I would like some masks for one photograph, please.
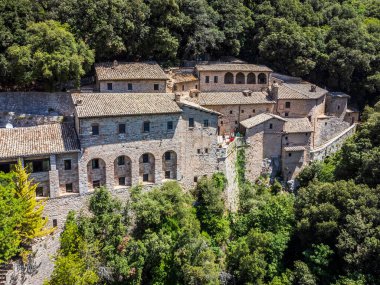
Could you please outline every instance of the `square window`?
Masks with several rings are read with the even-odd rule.
[[[120,166],[121,165],[125,165],[125,157],[123,156],[119,156],[118,159],[118,165]]]
[[[232,114],[233,114],[233,111],[231,109],[229,113]]]
[[[273,129],[273,125],[272,122],[269,126],[269,129]]]
[[[120,185],[125,185],[125,177],[120,177],[118,178],[119,184]]]
[[[144,122],[143,125],[143,132],[150,132],[150,122]]]
[[[165,160],[171,160],[171,153],[170,152],[166,152],[165,155]]]
[[[241,110],[241,113],[244,113],[244,110]]]
[[[143,163],[149,163],[149,155],[147,154],[143,154]]]
[[[66,183],[66,192],[70,192],[68,193],[73,192],[73,184],[72,183],[68,183],[67,185]]]
[[[239,124],[238,123],[238,121],[235,121],[235,125]]]
[[[92,162],[92,169],[99,169],[99,159],[93,159]]]
[[[218,83],[218,76],[214,76],[214,83]]]
[[[58,224],[57,219],[53,219],[53,227],[57,227]]]
[[[95,124],[96,125],[92,125],[92,135],[99,135],[99,125]]]
[[[285,102],[285,108],[290,108],[291,104],[291,102]]]
[[[167,130],[173,130],[173,121],[168,121],[167,124]]]
[[[39,197],[43,197],[44,196],[43,191],[43,187],[37,187],[36,190],[36,196]]]
[[[107,83],[107,90],[113,90],[113,84],[111,83]]]
[[[291,157],[292,155],[292,153],[288,153],[288,156]]]
[[[128,90],[131,91],[133,90],[133,86],[132,83],[128,83]]]
[[[186,90],[185,89],[185,86],[183,84],[182,86],[182,91]]]
[[[205,153],[208,154],[208,148],[205,148]]]
[[[196,176],[194,176],[193,180],[195,183],[198,182],[198,177]]]
[[[193,128],[194,126],[194,118],[189,118],[189,128]]]
[[[249,119],[250,118],[253,116],[249,115]]]
[[[119,134],[123,134],[126,133],[126,124],[122,123],[124,124],[119,124],[118,126],[118,130]]]
[[[196,89],[198,89],[198,85],[196,83],[195,88]]]
[[[289,115],[289,113],[287,112],[285,112],[285,117],[288,117]]]
[[[159,89],[159,84],[154,84],[154,90],[158,91]]]
[[[197,149],[197,154],[201,154],[201,149]]]
[[[171,178],[170,173],[170,171],[165,171],[165,179],[170,179]]]
[[[219,123],[222,125],[225,123],[222,121]]]
[[[69,159],[65,160],[64,161],[64,170],[71,170],[71,160]]]
[[[143,180],[144,182],[148,182],[149,180],[149,174],[143,174]]]
[[[205,128],[209,127],[209,122],[206,118],[206,120],[204,120],[203,127]]]
[[[255,113],[255,109],[253,109],[253,113]]]
[[[205,83],[209,83],[209,78],[210,80],[209,76],[206,76],[205,79]]]
[[[97,180],[93,181],[92,185],[93,183],[93,188],[97,188],[100,187],[100,180]]]

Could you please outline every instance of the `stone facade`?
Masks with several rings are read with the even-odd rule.
[[[215,91],[240,91],[245,90],[260,91],[267,88],[269,84],[270,76],[270,72],[264,72],[230,71],[198,71],[199,83],[199,90],[204,92]],[[258,81],[259,75],[262,81]],[[255,80],[247,80],[252,77]]]
[[[98,81],[97,85],[100,92],[116,92],[151,93],[166,93],[166,80],[120,80],[116,81],[108,80],[103,81]]]
[[[218,126],[220,135],[229,135],[235,133],[239,127],[241,121],[245,120],[254,116],[261,113],[268,112],[272,113],[274,108],[274,104],[267,103],[269,104],[260,104],[238,105],[227,105],[206,106],[209,108],[223,114],[223,116],[219,118]]]

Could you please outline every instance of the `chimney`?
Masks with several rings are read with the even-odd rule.
[[[278,100],[278,96],[279,86],[277,82],[275,80],[271,87],[271,95],[273,99],[277,101]]]
[[[177,102],[177,103],[181,101],[181,94],[177,93],[175,93],[175,102]]]
[[[119,61],[115,60],[113,62],[113,68],[117,67],[118,66],[118,62]]]
[[[83,102],[83,100],[81,99],[79,99],[75,101],[75,106],[82,106]]]
[[[310,90],[310,92],[316,92],[316,85],[312,84]]]

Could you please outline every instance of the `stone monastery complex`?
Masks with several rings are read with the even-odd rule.
[[[155,62],[126,63],[120,62],[100,63],[95,65],[96,77],[94,86],[73,92],[59,93],[18,92],[14,93],[0,93],[0,171],[9,172],[19,159],[30,169],[32,178],[38,183],[37,196],[53,198],[77,193],[85,194],[104,184],[110,189],[124,188],[141,183],[148,185],[160,184],[168,179],[177,180],[186,188],[191,188],[200,177],[220,171],[234,174],[234,150],[238,147],[245,147],[247,179],[254,181],[261,175],[280,176],[285,182],[292,181],[302,168],[312,160],[322,159],[338,149],[344,139],[354,131],[359,113],[348,108],[348,94],[331,92],[297,78],[277,74],[267,67],[234,60],[229,62],[202,62],[190,67],[174,68],[165,71]]]

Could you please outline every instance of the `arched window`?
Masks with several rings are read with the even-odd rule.
[[[87,170],[88,190],[92,190],[98,187],[102,186],[106,184],[106,166],[105,161],[99,158],[95,158],[91,160],[90,160],[87,165]]]
[[[258,76],[258,84],[266,84],[267,82],[267,78],[265,74],[264,73],[260,73]]]
[[[234,81],[233,74],[229,72],[225,74],[224,79],[224,83],[227,84],[233,84]]]
[[[236,84],[245,84],[245,75],[243,73],[239,72],[238,74],[237,72],[236,79]]]
[[[140,156],[139,163],[139,171],[140,181],[144,183],[148,182],[150,183],[154,183],[155,181],[155,158],[153,154],[149,153],[144,153],[144,154]]]
[[[256,77],[254,73],[249,73],[247,77],[247,84],[256,84]]]
[[[162,158],[162,168],[164,175],[165,179],[176,179],[177,177],[177,156],[176,152],[172,151],[168,151],[166,152],[165,152]]]
[[[114,164],[114,180],[115,186],[130,186],[132,183],[132,176],[131,159],[127,156],[120,156],[115,159]]]

